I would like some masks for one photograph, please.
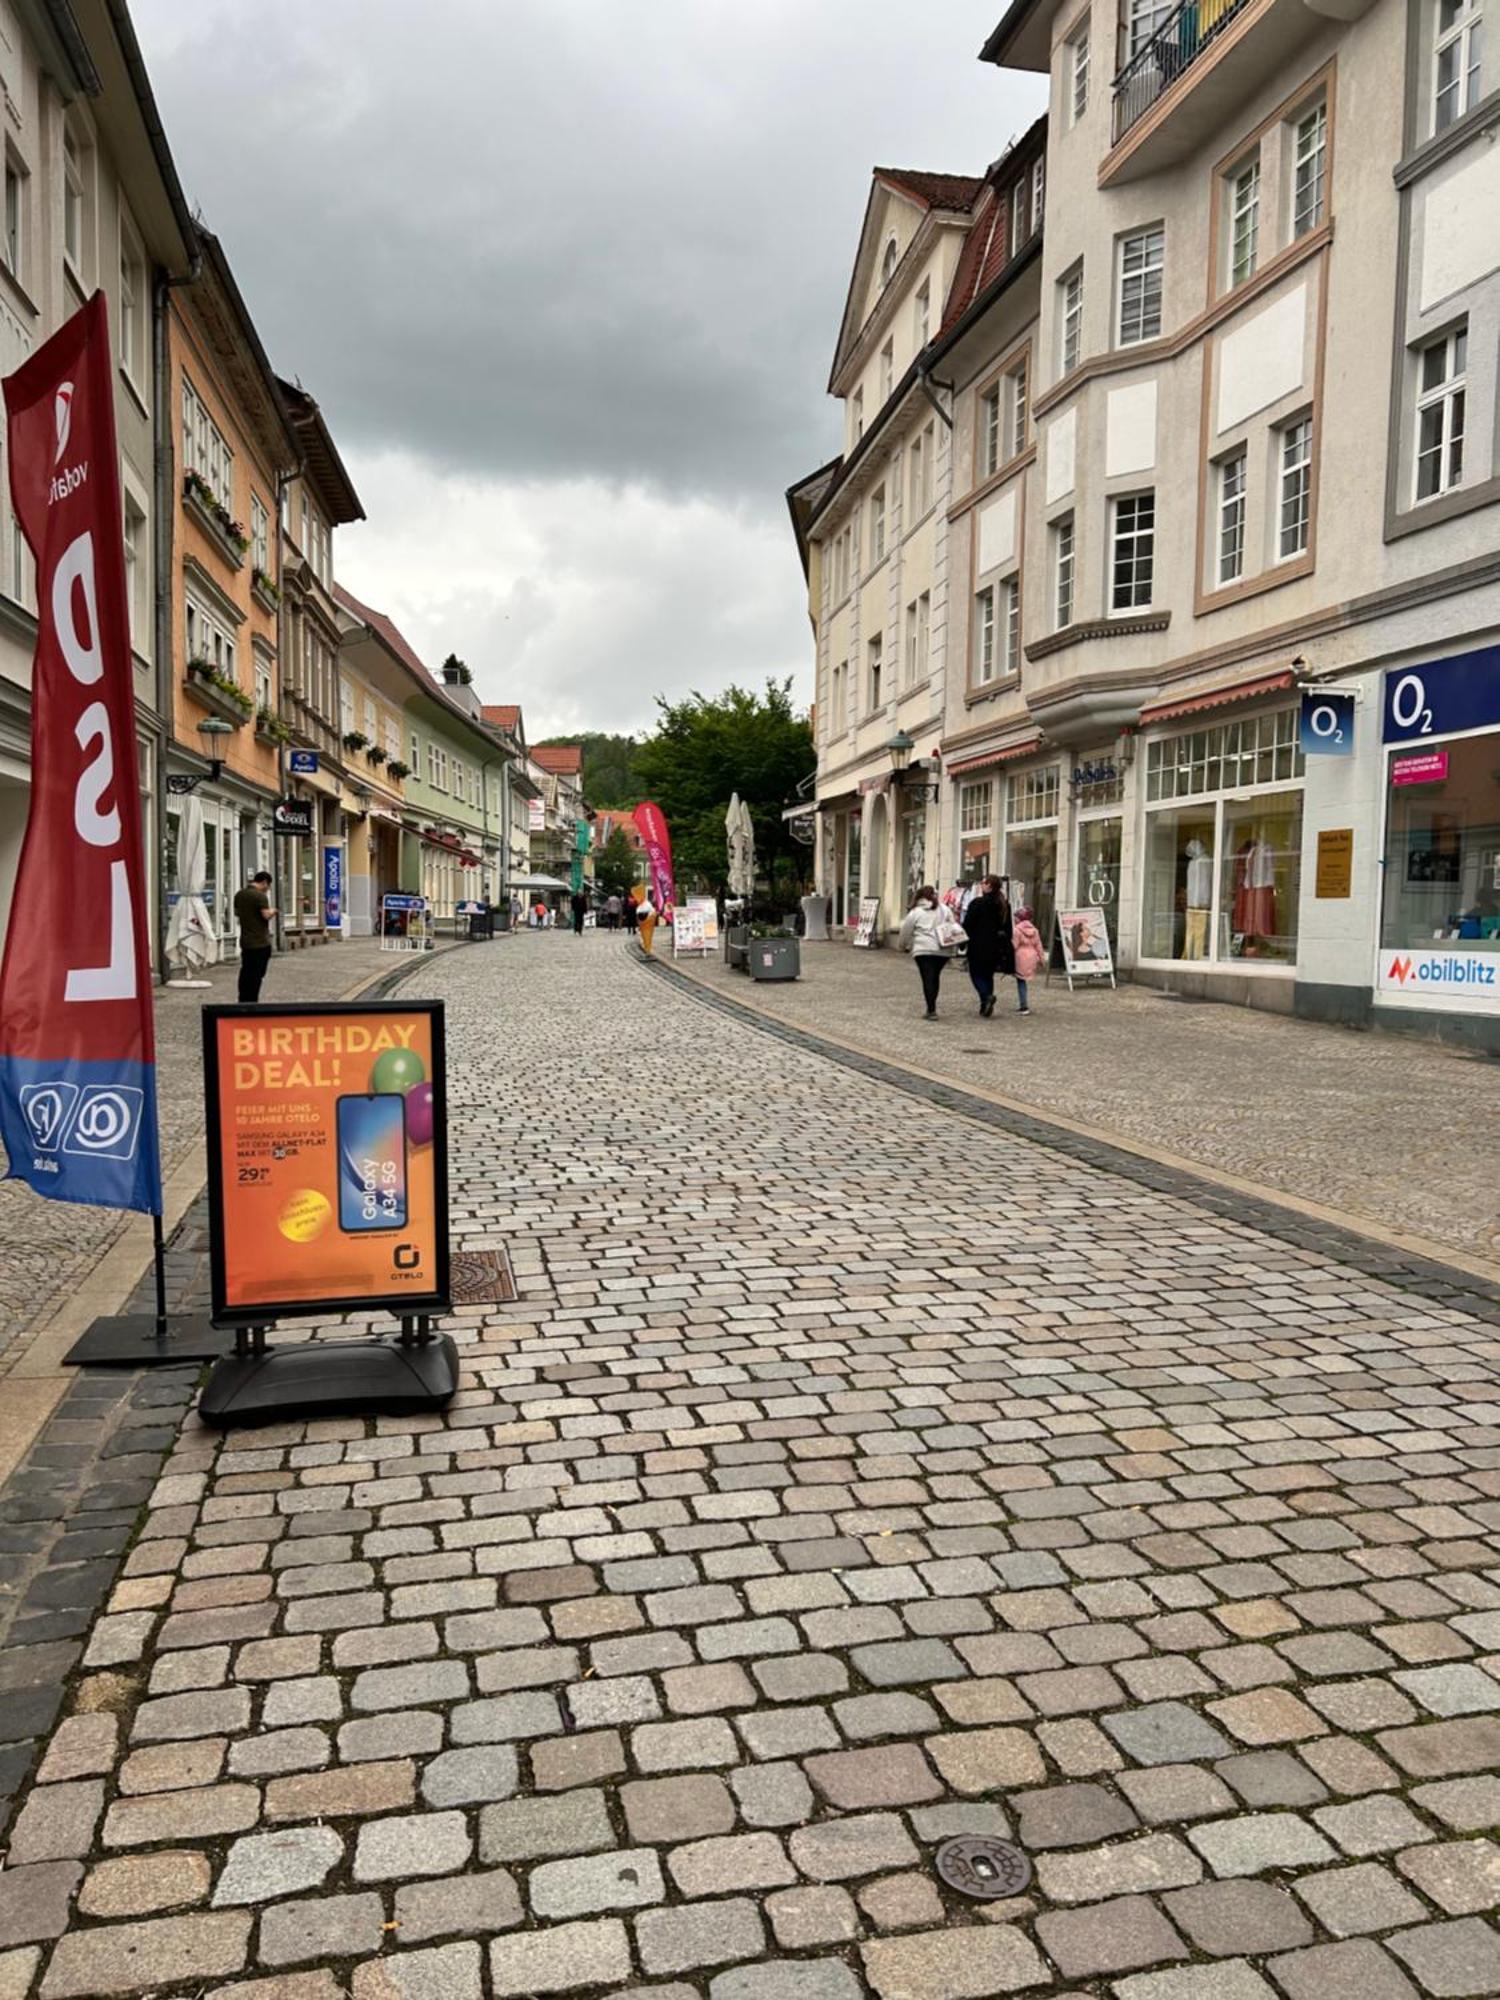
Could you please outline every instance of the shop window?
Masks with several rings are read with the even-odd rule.
[[[1146,794],[1148,804],[1226,790],[1281,783],[1302,778],[1304,765],[1298,742],[1298,717],[1296,709],[1287,708],[1152,741],[1146,749]]]
[[[1012,823],[1057,817],[1060,792],[1060,766],[1055,764],[1010,776],[1007,785],[1007,821]]]
[[[1117,937],[1116,921],[1121,863],[1123,822],[1119,814],[1080,821],[1077,835],[1077,895],[1080,905],[1106,910],[1112,940]]]
[[[1384,946],[1413,947],[1449,938],[1500,954],[1500,785],[1496,782],[1497,737],[1492,734],[1452,740],[1434,751],[1423,738],[1419,759],[1406,750],[1390,753],[1387,780],[1388,800],[1381,941]]]

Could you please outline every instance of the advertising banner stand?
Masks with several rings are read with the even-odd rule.
[[[1076,982],[1101,983],[1106,980],[1112,989],[1116,983],[1106,917],[1103,908],[1092,906],[1085,909],[1058,912],[1057,929],[1061,947],[1064,974],[1070,993]],[[1050,984],[1051,967],[1049,962],[1047,977]]]
[[[232,1333],[233,1350],[217,1363],[199,1401],[201,1420],[218,1427],[345,1411],[391,1415],[440,1410],[454,1397],[460,1380],[456,1346],[433,1323],[451,1308],[443,1005],[438,1001],[213,1007],[203,1009],[212,1322]],[[273,1348],[268,1335],[283,1318],[392,1315],[397,1338],[319,1339]]]

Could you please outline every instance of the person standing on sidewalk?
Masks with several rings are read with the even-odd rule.
[[[271,920],[278,914],[270,901],[271,873],[261,870],[235,895],[233,907],[239,930],[240,958],[238,981],[238,999],[241,1004],[253,1004],[259,1002],[261,987],[272,956]]]
[[[1033,919],[1033,911],[1024,905],[1016,914],[1013,927],[1014,962],[1020,1014],[1029,1015],[1028,982],[1044,969],[1047,961],[1047,950]]]
[[[924,1019],[937,1019],[937,1000],[942,972],[949,955],[950,946],[942,940],[947,927],[958,928],[951,913],[941,908],[934,888],[925,884],[918,890],[915,903],[902,922],[899,935],[900,948],[914,956],[921,982],[925,1006]]]
[[[589,906],[588,895],[580,889],[573,892],[570,899],[572,926],[575,936],[582,937],[584,930],[584,922]]]
[[[1002,893],[999,877],[987,875],[969,902],[961,921],[968,936],[967,968],[978,998],[981,1016],[988,1017],[994,1012],[996,977],[1015,971],[1011,909]]]

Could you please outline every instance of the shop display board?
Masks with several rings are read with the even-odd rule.
[[[690,896],[686,900],[686,909],[700,913],[703,917],[705,945],[711,949],[717,947],[719,940],[719,924],[717,903],[713,897]]]
[[[450,1302],[443,1003],[413,1002],[205,1007],[203,1017],[208,1154],[212,1317],[217,1324],[265,1324],[283,1317],[346,1311],[388,1311],[401,1317],[445,1312]]]
[[[429,948],[430,934],[428,905],[425,896],[407,893],[391,893],[381,897],[381,951],[424,951]]]
[[[1061,941],[1064,973],[1071,992],[1075,980],[1107,979],[1111,987],[1116,984],[1105,912],[1101,907],[1091,906],[1085,909],[1060,912],[1057,919]]]
[[[690,908],[679,908],[673,914],[673,956],[702,955],[709,950],[703,912]]]
[[[852,943],[855,947],[872,948],[878,944],[878,935],[880,903],[878,898],[870,897],[861,899],[859,910],[859,922]]]

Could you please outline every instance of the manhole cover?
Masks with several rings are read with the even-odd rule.
[[[516,1299],[517,1293],[507,1254],[502,1250],[476,1250],[455,1253],[451,1266],[451,1294],[454,1305],[473,1305],[510,1302]]]
[[[994,1900],[1016,1895],[1025,1890],[1032,1880],[1032,1864],[1024,1852],[1014,1844],[991,1836],[965,1835],[946,1840],[936,1853],[936,1869],[943,1881],[962,1894],[981,1900]]]

